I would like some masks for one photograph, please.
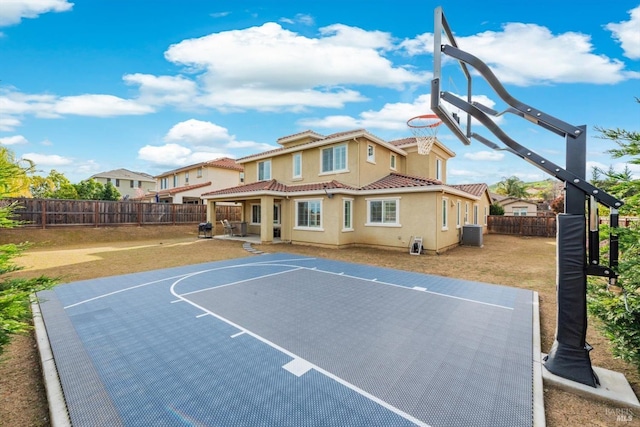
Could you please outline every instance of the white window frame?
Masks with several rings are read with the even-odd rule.
[[[461,201],[459,200],[457,200],[457,211],[456,228],[461,228],[461,213],[462,215]]]
[[[348,172],[348,148],[347,144],[342,144],[334,146],[320,149],[320,175],[334,174]],[[344,168],[338,169],[336,167],[336,160],[335,151],[344,148]],[[332,158],[332,162],[331,169],[325,171],[324,164],[324,152],[328,150],[333,150]]]
[[[168,178],[166,177],[164,177],[160,179],[160,188],[161,190],[169,188],[168,187]]]
[[[273,224],[278,226],[281,225],[281,211],[282,213],[281,204],[279,203],[274,203],[273,218]]]
[[[464,222],[465,226],[467,224],[469,224],[469,202],[465,202]]]
[[[373,144],[367,144],[367,149],[366,147],[367,153],[367,162],[375,164],[375,145]]]
[[[292,155],[292,178],[295,179],[301,179],[302,177],[302,154],[301,152],[297,152]]]
[[[197,169],[196,176],[197,178],[201,178],[203,175],[203,169],[202,167],[198,167]]]
[[[185,183],[188,184],[189,182],[189,173],[187,170],[185,173]]]
[[[444,232],[448,230],[448,207],[449,199],[443,196],[442,201],[442,210],[441,214],[442,214],[441,228]]]
[[[239,175],[239,177],[240,183],[244,183],[245,181],[245,176],[244,172],[240,172]]]
[[[261,223],[261,204],[251,204],[251,206],[250,224],[255,225],[260,225]],[[256,216],[258,217],[256,223]]]
[[[257,162],[257,181],[264,181],[271,180],[272,174],[272,168],[271,159],[266,160]],[[260,170],[262,166],[262,171]]]
[[[392,153],[390,156],[390,169],[395,170],[397,170],[397,157],[396,155]]]
[[[443,163],[442,159],[438,158],[436,158],[436,179],[440,181],[443,181],[443,171],[442,169]]]
[[[487,226],[488,224],[488,217],[489,211],[488,213],[489,208],[485,206],[484,209],[484,225]]]
[[[173,177],[173,188],[175,188],[179,186],[179,178],[177,174],[174,174]]]
[[[322,220],[323,210],[323,206],[322,199],[316,199],[301,199],[295,200],[294,207],[295,212],[294,225],[294,230],[317,231],[324,231],[322,226],[323,222]],[[318,204],[319,210],[319,221],[317,225],[299,225],[299,205],[303,203],[308,203]]]
[[[479,205],[474,203],[473,208],[473,224],[478,225],[479,223]]]
[[[369,198],[365,199],[367,203],[367,214],[365,226],[386,227],[401,227],[400,220],[400,197],[394,197],[390,198]],[[381,209],[382,207],[382,215],[381,222],[371,222],[371,206],[372,202],[382,202]],[[395,203],[395,222],[386,222],[384,218],[385,206],[389,203]]]
[[[353,224],[353,206],[354,198],[343,198],[342,221],[342,231],[345,232],[354,231]],[[348,216],[347,214],[347,205],[349,206]]]
[[[512,210],[513,216],[528,216],[528,207],[524,206],[525,207],[513,207]]]

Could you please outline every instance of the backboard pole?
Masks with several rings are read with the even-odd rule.
[[[592,368],[589,353],[591,347],[586,343],[587,321],[587,304],[586,300],[587,272],[585,266],[586,254],[586,223],[585,192],[569,182],[565,182],[565,208],[563,214],[558,215],[557,242],[557,327],[555,341],[544,364],[549,371],[555,374],[580,383],[596,387],[599,381]],[[586,126],[582,126],[580,135],[574,139],[566,136],[566,170],[584,181],[586,173]]]

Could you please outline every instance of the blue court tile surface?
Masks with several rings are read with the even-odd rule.
[[[245,258],[71,283],[37,294],[72,425],[77,426],[480,426],[533,426],[533,293],[525,290],[401,271],[286,254],[267,254]]]

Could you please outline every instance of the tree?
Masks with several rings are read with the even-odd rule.
[[[78,194],[73,184],[61,173],[52,169],[47,177],[35,176],[31,177],[30,192],[33,198],[38,198],[72,199],[78,199]]]
[[[596,279],[589,281],[588,307],[590,312],[602,320],[602,331],[611,340],[614,355],[635,364],[640,370],[640,221],[635,221],[630,226],[604,230],[606,234],[610,231],[618,235],[620,251],[617,271],[619,275],[615,288],[619,292],[610,292]],[[625,204],[620,209],[620,214],[631,216],[640,217],[640,179],[636,179],[627,171],[616,173],[611,169],[607,172],[601,172],[605,177],[604,181],[610,184],[608,192],[624,200]],[[596,128],[604,138],[615,141],[619,148],[607,151],[613,158],[630,157],[629,163],[640,165],[640,132]],[[602,256],[606,256],[606,246]],[[640,98],[635,100],[640,103]]]
[[[503,207],[497,203],[492,203],[490,206],[490,215],[504,215],[504,211],[505,212]]]
[[[113,185],[111,182],[107,182],[100,196],[100,200],[110,200],[115,201],[120,200],[121,196],[117,189]]]
[[[54,285],[55,280],[41,276],[33,279],[5,278],[4,275],[20,269],[12,260],[26,248],[26,244],[6,244],[0,246],[0,354],[9,340],[11,335],[29,330],[31,317],[30,306],[30,297],[33,293],[50,287]],[[0,146],[0,199],[17,195],[28,190],[29,182],[28,176],[33,170],[33,163],[16,161],[12,151]],[[13,212],[18,206],[15,203],[0,207],[0,228],[12,228],[21,224],[13,218]]]
[[[523,198],[527,195],[525,183],[519,178],[515,176],[512,176],[508,178],[503,178],[503,180],[499,182],[496,192],[499,194],[519,198]]]

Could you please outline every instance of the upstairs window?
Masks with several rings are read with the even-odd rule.
[[[392,170],[396,170],[396,160],[397,162],[396,156],[395,154],[391,154],[390,159],[390,167]]]
[[[375,163],[375,146],[372,144],[367,144],[367,161],[371,163]]]
[[[444,180],[443,179],[442,166],[442,159],[437,158],[436,161],[436,179],[440,181]]]
[[[322,152],[322,159],[321,172],[324,173],[346,171],[347,169],[347,148],[346,144],[337,146],[323,149]]]
[[[270,180],[271,178],[271,160],[268,160],[264,161],[258,162],[258,178],[257,176],[258,181]]]
[[[302,178],[302,153],[295,153],[292,157],[293,164],[292,167],[293,171],[292,176],[294,179],[297,178]]]

